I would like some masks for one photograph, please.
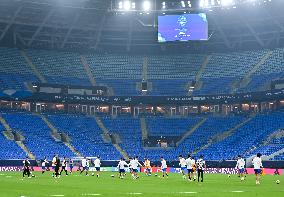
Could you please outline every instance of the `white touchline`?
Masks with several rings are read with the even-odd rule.
[[[133,195],[141,195],[143,193],[128,193],[126,194]]]
[[[82,196],[98,196],[102,194],[100,194],[82,194]]]
[[[184,194],[196,194],[198,192],[179,192],[177,193]]]
[[[54,195],[49,195],[55,197],[61,197],[65,195],[61,194],[56,194]]]
[[[241,193],[245,191],[243,191],[231,191],[235,193]]]

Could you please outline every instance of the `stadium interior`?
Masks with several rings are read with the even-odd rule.
[[[119,1],[104,0],[56,1],[42,0],[38,1],[26,0],[3,0],[0,7],[0,159],[22,159],[27,155],[32,159],[52,158],[55,152],[68,158],[101,155],[103,160],[111,160],[139,155],[157,162],[162,155],[169,161],[175,161],[180,154],[204,155],[206,160],[234,160],[238,154],[249,158],[260,152],[266,156],[266,160],[279,161],[284,159],[284,28],[283,1],[238,1],[230,7],[202,7],[201,10],[207,13],[209,24],[208,31],[210,38],[206,41],[197,41],[162,43],[156,43],[157,15],[163,15],[165,11],[157,9],[152,12],[138,8],[126,10],[119,6],[115,7]],[[178,6],[169,10],[166,14],[195,12],[193,2],[191,7]],[[165,5],[160,1],[155,1],[157,5]],[[239,99],[226,102],[234,97]]]

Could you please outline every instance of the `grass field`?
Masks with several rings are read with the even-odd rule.
[[[102,173],[101,177],[91,176],[86,177],[77,173],[67,177],[63,176],[59,179],[52,178],[50,172],[43,175],[39,173],[35,173],[36,177],[29,179],[28,178],[22,179],[20,172],[0,172],[0,197],[31,197],[64,196],[69,197],[92,196],[107,196],[124,197],[139,196],[156,197],[177,196],[184,197],[188,196],[205,197],[229,197],[233,196],[252,197],[284,197],[284,176],[277,176],[267,175],[263,176],[261,185],[255,185],[254,176],[250,174],[243,183],[237,176],[232,174],[230,178],[226,175],[216,174],[206,174],[204,183],[191,182],[183,179],[180,174],[170,174],[169,179],[164,179],[155,176],[147,177],[143,174],[140,174],[140,179],[136,180],[132,180],[129,173],[125,179],[112,178],[110,172]],[[280,180],[280,184],[276,184],[276,180]]]

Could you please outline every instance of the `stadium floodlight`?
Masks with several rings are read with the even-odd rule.
[[[221,5],[224,6],[230,6],[234,4],[234,1],[232,0],[221,0]]]
[[[190,7],[192,7],[191,2],[190,0],[186,3],[188,3],[188,7],[192,8]]]
[[[132,2],[132,9],[135,9],[136,7],[136,3],[134,2]]]
[[[207,7],[209,6],[209,0],[204,0],[204,6]]]
[[[181,1],[181,5],[184,9],[185,7],[185,1]]]
[[[205,5],[205,0],[200,0],[199,5],[202,9]]]
[[[124,7],[123,5],[124,9],[125,10],[130,10],[131,6],[130,1],[124,1]]]
[[[119,9],[123,9],[123,2],[121,0],[118,5]]]
[[[214,6],[215,4],[215,0],[211,0],[211,6]]]
[[[149,11],[151,8],[151,3],[150,2],[146,0],[146,1],[143,2],[143,7],[144,11]]]
[[[162,9],[166,9],[166,2],[162,2]]]

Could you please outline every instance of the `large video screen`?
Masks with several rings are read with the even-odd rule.
[[[197,14],[193,14],[173,15],[168,15],[158,16],[158,42],[178,41],[201,40],[208,40],[208,23],[207,18],[205,13],[201,13]]]

